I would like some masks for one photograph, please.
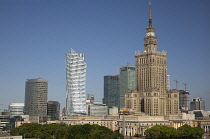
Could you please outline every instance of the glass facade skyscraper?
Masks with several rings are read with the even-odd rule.
[[[124,108],[125,106],[125,91],[128,90],[132,90],[136,89],[136,80],[135,67],[131,66],[129,62],[127,65],[128,66],[124,66],[120,68],[119,84],[120,96],[120,109]]]
[[[86,115],[86,100],[85,98],[86,94],[85,90],[86,82],[86,67],[85,58],[84,54],[80,53],[76,53],[72,48],[69,53],[66,56],[66,82],[67,80],[66,89],[66,94],[67,92],[66,99],[66,114],[67,116],[78,115]]]
[[[48,120],[50,121],[59,120],[60,108],[60,103],[57,101],[48,101],[47,106],[47,110]]]
[[[119,109],[119,95],[120,97],[119,92],[119,75],[114,75],[116,76],[104,76],[104,94],[103,103],[107,105],[110,108],[114,106],[117,106]]]

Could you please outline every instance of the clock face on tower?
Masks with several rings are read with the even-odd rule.
[[[145,35],[150,36],[154,36],[154,32],[149,32]]]

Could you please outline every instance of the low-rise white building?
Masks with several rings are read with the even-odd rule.
[[[10,103],[9,107],[10,113],[11,111],[11,116],[17,116],[24,115],[23,110],[24,112],[24,103]]]
[[[117,107],[113,106],[115,107],[109,108],[109,115],[115,115],[119,113],[118,111],[118,107]]]
[[[88,116],[104,116],[108,115],[108,108],[105,104],[99,103],[90,103],[92,104],[88,104],[87,108],[88,106]]]

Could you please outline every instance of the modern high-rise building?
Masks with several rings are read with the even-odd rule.
[[[47,106],[47,110],[48,120],[50,121],[59,120],[60,110],[60,103],[57,101],[48,101]]]
[[[9,107],[10,113],[11,111],[11,116],[17,116],[24,115],[23,110],[24,112],[24,103],[10,103]]]
[[[46,120],[47,116],[47,108],[48,90],[48,81],[44,79],[40,78],[36,78],[38,79],[29,79],[26,81],[25,88],[25,104],[24,111],[26,115],[33,116],[38,116],[40,120]]]
[[[103,103],[107,105],[110,108],[114,106],[117,106],[119,109],[119,100],[120,96],[119,91],[119,75],[114,75],[116,76],[104,76],[104,94]]]
[[[196,110],[205,110],[205,101],[204,101],[200,98],[193,98],[190,104],[190,109],[191,111]]]
[[[179,94],[177,90],[168,90],[167,71],[167,55],[165,51],[159,52],[158,49],[158,45],[157,38],[155,34],[155,29],[152,23],[152,15],[151,2],[149,5],[149,23],[146,29],[146,35],[144,39],[144,48],[143,52],[138,52],[135,54],[136,62],[136,90],[127,90],[125,104],[128,109],[134,109],[132,110],[143,112],[148,115],[175,115],[179,113]]]
[[[180,90],[179,91],[179,105],[181,112],[187,112],[189,109],[188,105],[189,101],[189,92],[188,91]]]
[[[125,91],[129,89],[131,90],[136,89],[136,82],[135,67],[131,66],[129,62],[127,65],[128,66],[124,66],[120,68],[119,83],[120,99],[120,109],[124,108],[125,106]]]
[[[80,53],[76,53],[72,48],[69,53],[66,56],[66,82],[67,80],[66,89],[66,114],[67,116],[78,115],[86,115],[86,90],[85,92],[86,84],[86,67],[85,58],[84,54]]]

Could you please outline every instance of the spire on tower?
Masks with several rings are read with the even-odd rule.
[[[151,1],[149,0],[149,27],[152,27],[152,8]]]

